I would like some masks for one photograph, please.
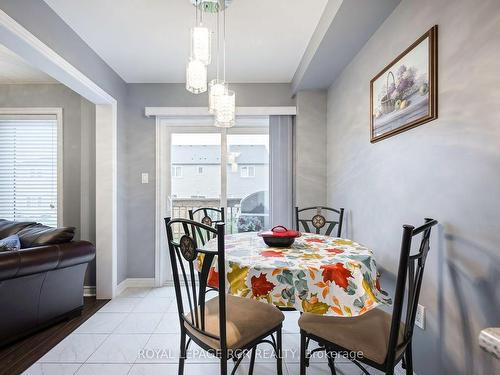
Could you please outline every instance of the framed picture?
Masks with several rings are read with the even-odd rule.
[[[437,24],[422,36],[370,81],[370,90],[371,142],[373,143],[408,130],[437,118]]]

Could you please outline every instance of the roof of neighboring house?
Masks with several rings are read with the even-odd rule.
[[[172,145],[172,164],[192,164],[196,165],[207,164],[220,164],[220,146],[216,145]],[[230,145],[230,153],[240,154],[236,156],[235,162],[239,164],[265,164],[269,163],[269,153],[267,149],[264,145]],[[228,164],[232,161],[229,155]]]

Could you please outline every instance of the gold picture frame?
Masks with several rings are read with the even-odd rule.
[[[438,25],[435,25],[396,58],[370,81],[370,139],[372,143],[388,138],[438,118],[437,105],[437,49],[438,45],[437,40]]]

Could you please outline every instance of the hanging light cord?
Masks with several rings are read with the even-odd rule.
[[[203,24],[203,18],[204,10],[202,6],[203,5],[200,5],[201,9],[200,10],[200,26],[204,25]]]
[[[195,7],[195,26],[198,26],[198,0],[196,0]]]
[[[226,82],[226,8],[224,5],[223,10],[223,78],[225,84]],[[225,0],[221,0],[224,2],[225,2]]]
[[[220,20],[219,13],[218,11],[217,13],[217,35],[216,39],[217,43],[217,49],[216,47],[217,52],[216,63],[216,75],[217,85],[219,82],[219,73],[220,67],[219,67],[220,47],[220,23],[219,18]]]

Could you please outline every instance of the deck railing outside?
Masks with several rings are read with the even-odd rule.
[[[241,213],[240,206],[241,199],[228,199],[228,206],[225,211],[225,215],[226,233],[230,234],[235,233],[249,231],[259,231],[266,225],[268,214],[255,214]],[[200,198],[181,199],[175,198],[172,201],[172,217],[189,219],[189,210],[194,210],[201,207],[220,208],[220,202],[214,199]],[[173,227],[173,233],[176,237],[180,232],[180,228]]]

